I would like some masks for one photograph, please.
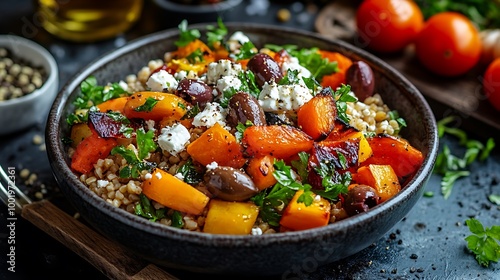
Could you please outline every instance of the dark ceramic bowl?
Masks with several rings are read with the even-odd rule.
[[[62,191],[71,203],[90,224],[106,236],[117,241],[148,260],[163,266],[206,273],[230,273],[270,275],[291,273],[293,269],[308,269],[347,257],[367,247],[386,233],[409,212],[422,195],[426,183],[431,174],[438,148],[437,130],[434,116],[425,100],[416,88],[405,78],[384,62],[370,54],[343,42],[326,39],[316,34],[279,27],[251,24],[230,24],[226,25],[231,33],[239,29],[247,34],[256,46],[261,46],[265,43],[284,44],[294,44],[305,47],[313,47],[340,52],[355,60],[363,60],[370,64],[375,73],[377,89],[391,108],[397,109],[409,126],[403,130],[403,136],[426,155],[423,164],[416,174],[396,196],[366,212],[326,226],[309,230],[257,236],[243,236],[217,235],[188,231],[153,223],[115,207],[101,199],[80,182],[69,166],[70,160],[62,140],[69,134],[69,128],[65,121],[66,116],[74,109],[72,103],[77,95],[80,83],[90,75],[95,75],[100,84],[123,79],[128,73],[135,73],[150,60],[163,57],[164,52],[175,49],[174,41],[178,38],[178,30],[170,30],[150,35],[130,43],[100,58],[82,70],[66,84],[57,97],[50,112],[46,137],[51,166]],[[192,25],[204,34],[206,25]]]

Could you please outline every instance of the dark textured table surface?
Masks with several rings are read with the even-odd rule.
[[[456,182],[451,197],[445,200],[440,191],[441,176],[433,174],[425,189],[435,194],[431,197],[422,197],[409,214],[378,241],[357,254],[335,263],[321,267],[306,262],[298,271],[302,279],[500,279],[500,264],[494,263],[488,268],[480,267],[466,248],[465,237],[470,233],[464,222],[471,217],[477,218],[486,226],[500,224],[500,207],[487,200],[490,194],[500,195],[500,147],[484,162],[474,163],[470,168],[471,175]],[[14,34],[34,40],[46,47],[54,55],[59,66],[60,86],[70,79],[78,70],[99,56],[122,45],[131,40],[155,31],[176,27],[179,21],[165,20],[165,13],[147,0],[141,20],[131,30],[113,39],[91,44],[75,44],[56,39],[39,27],[32,0],[2,0],[0,4],[0,34]],[[56,277],[79,279],[101,279],[105,277],[78,256],[20,217],[15,228],[15,272],[7,271],[9,250],[8,238],[9,230],[6,225],[6,207],[0,207],[0,279],[49,279]],[[42,194],[72,215],[74,211],[58,191],[49,166],[43,144],[34,143],[34,139],[44,135],[44,123],[42,122],[26,130],[0,139],[0,164],[5,167],[14,167],[18,175],[23,168],[38,176],[35,181],[25,183],[23,178],[17,182],[33,196]],[[225,21],[247,21],[292,26],[306,30],[314,31],[314,18],[320,7],[316,5],[309,6],[299,1],[282,1],[272,2],[269,8],[256,13],[257,1],[247,0],[232,11],[221,15]],[[284,24],[275,18],[278,8],[287,8],[293,12],[291,19]],[[445,137],[440,144],[448,144],[453,152],[460,155],[463,151],[454,137]],[[167,270],[181,279],[202,278],[188,272]],[[496,142],[500,145],[499,131],[492,130],[488,132],[482,132],[477,137],[483,141],[485,136],[497,137]],[[441,106],[435,106],[435,116],[443,115]],[[467,131],[471,138],[476,135],[474,131]],[[201,21],[199,17],[189,22]]]

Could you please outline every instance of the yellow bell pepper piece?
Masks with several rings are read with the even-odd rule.
[[[303,202],[298,202],[298,198],[303,194],[302,190],[297,191],[292,199],[285,209],[279,224],[289,230],[303,230],[328,225],[330,218],[330,211],[331,207],[329,201],[312,193],[313,201],[311,205],[307,206]]]
[[[246,235],[251,234],[251,230],[257,218],[259,211],[257,206],[253,203],[241,202],[232,202],[212,199],[208,206],[208,211],[203,229],[204,233],[223,234]]]

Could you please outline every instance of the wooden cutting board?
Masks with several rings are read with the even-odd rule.
[[[500,112],[495,110],[486,99],[482,91],[481,79],[486,66],[481,64],[465,75],[453,78],[445,78],[434,75],[425,69],[418,61],[414,52],[413,46],[409,46],[404,51],[394,54],[374,54],[402,73],[420,90],[434,110],[436,119],[439,120],[450,115],[459,115],[458,124],[474,131],[483,136],[489,137],[497,134],[500,129]],[[317,32],[328,38],[340,39],[359,47],[364,48],[357,39],[357,35],[355,23],[355,13],[357,5],[351,1],[338,0],[324,7],[319,13],[315,22]]]

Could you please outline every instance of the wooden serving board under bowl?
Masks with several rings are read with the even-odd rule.
[[[459,116],[457,125],[472,131],[480,136],[489,137],[497,135],[500,128],[500,111],[495,110],[484,96],[481,80],[487,65],[479,65],[463,76],[451,78],[437,76],[425,69],[419,62],[415,55],[413,45],[409,45],[404,51],[393,54],[374,54],[395,68],[408,78],[423,94],[433,109],[437,120],[452,115]],[[351,1],[335,1],[322,9],[316,18],[315,25],[317,32],[328,38],[341,39],[363,49],[362,43],[358,40],[355,23],[355,14],[357,5]]]

